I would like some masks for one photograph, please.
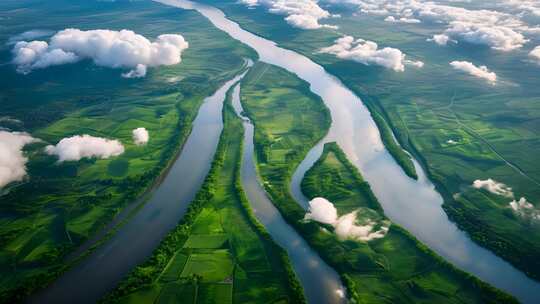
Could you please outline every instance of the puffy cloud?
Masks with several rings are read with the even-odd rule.
[[[435,34],[437,35],[433,35],[433,37],[426,40],[428,41],[432,41],[439,45],[447,45],[447,44],[450,40],[450,39],[447,35],[443,34]]]
[[[488,180],[475,180],[473,183],[473,187],[477,189],[483,189],[495,194],[503,196],[512,198],[514,195],[511,187],[508,186],[503,183],[498,182],[490,178],[486,179]]]
[[[122,73],[121,76],[125,78],[140,78],[145,77],[147,72],[147,68],[146,65],[141,64],[137,64],[135,68],[135,69],[129,71],[125,73]]]
[[[383,238],[389,230],[389,222],[385,221],[378,230],[373,231],[377,223],[369,219],[364,225],[359,225],[357,219],[358,211],[354,211],[345,215],[338,217],[336,209],[333,204],[324,198],[318,197],[309,202],[309,209],[305,216],[305,220],[313,220],[322,223],[332,225],[337,236],[342,240],[349,239],[364,241],[369,241],[374,239]]]
[[[92,59],[96,65],[115,68],[128,68],[133,70],[122,75],[126,77],[143,77],[146,73],[146,67],[177,64],[181,62],[181,53],[188,48],[188,44],[181,35],[171,34],[160,35],[153,43],[148,39],[129,30],[114,31],[110,30],[94,30],[84,31],[77,29],[65,29],[52,36],[49,43],[44,41],[18,42],[13,49],[14,57],[13,63],[17,65],[17,70],[22,73],[28,73],[35,69],[45,68],[50,66],[76,62],[82,59]]]
[[[449,63],[454,69],[458,70],[463,71],[475,77],[481,78],[486,80],[492,84],[496,83],[497,75],[493,72],[489,71],[489,69],[485,66],[476,66],[470,62],[464,61],[453,61]]]
[[[284,19],[291,25],[303,29],[335,28],[338,28],[335,26],[319,23],[320,20],[332,17],[330,13],[319,6],[317,0],[242,0],[239,2],[251,7],[258,5],[263,5],[268,8],[269,12],[276,14],[284,15],[288,16]]]
[[[518,201],[514,200],[509,203],[510,208],[514,211],[519,215],[523,217],[531,218],[533,219],[540,220],[540,210],[536,209],[533,204],[529,202],[523,197],[521,197]]]
[[[29,40],[51,35],[55,32],[47,30],[30,30],[14,36],[12,37],[8,40],[8,44],[14,44],[20,41]]]
[[[20,41],[15,44],[13,51],[15,56],[13,62],[17,67],[17,72],[24,74],[30,73],[34,69],[46,68],[50,66],[66,64],[75,62],[79,60],[78,56],[71,52],[66,52],[61,49],[54,49],[50,50],[47,42],[41,41],[31,41],[33,42]]]
[[[26,164],[28,159],[24,156],[23,151],[24,146],[38,140],[28,134],[23,132],[17,132],[1,131],[0,129],[0,188],[1,188],[14,181],[22,181],[26,174]]]
[[[405,55],[399,49],[387,47],[379,49],[377,43],[360,39],[355,40],[352,36],[345,36],[336,40],[334,45],[321,49],[320,52],[325,53],[332,54],[341,59],[352,60],[367,65],[377,65],[400,72],[405,70],[405,64],[422,67],[424,62],[405,60]]]
[[[453,22],[450,28],[445,31],[445,34],[458,40],[465,41],[472,44],[477,44],[490,46],[493,49],[503,51],[510,51],[522,47],[528,40],[521,34],[508,27],[504,26],[486,25],[467,22]]]
[[[385,16],[387,21],[414,20],[430,23],[445,24],[447,29],[441,34],[453,39],[475,44],[482,44],[501,51],[510,51],[521,47],[528,41],[522,33],[539,32],[539,28],[531,28],[518,17],[513,14],[484,9],[474,10],[437,3],[432,1],[412,0],[333,0],[333,2],[343,2],[356,5],[362,13]],[[449,41],[442,36],[433,37],[432,41],[442,45]]]
[[[321,197],[317,197],[309,202],[309,210],[304,219],[313,220],[321,223],[333,225],[337,220],[338,216],[337,215],[337,210],[332,203]]]
[[[363,241],[369,241],[374,239],[383,238],[389,230],[389,226],[381,226],[379,230],[374,230],[376,223],[370,220],[364,225],[356,225],[358,211],[354,211],[338,218],[337,222],[334,225],[336,235],[341,239],[351,239]]]
[[[508,8],[513,9],[521,13],[527,13],[531,14],[535,16],[540,16],[540,3],[536,0],[505,0],[499,5]]]
[[[45,152],[50,155],[54,155],[58,156],[59,162],[68,161],[77,161],[83,158],[93,158],[93,157],[105,159],[114,156],[118,156],[124,152],[124,147],[118,140],[114,140],[86,135],[77,135],[68,138],[64,138],[56,145],[50,145],[45,148]]]
[[[133,140],[136,145],[145,145],[149,140],[149,133],[145,128],[141,127],[133,130],[132,129],[132,134]]]
[[[398,23],[409,23],[407,24],[421,23],[420,19],[402,17],[400,18],[396,18],[393,16],[389,16],[387,17],[383,20],[387,22]]]
[[[540,64],[540,46],[536,46],[529,54],[529,58],[530,57],[534,60],[539,64]]]

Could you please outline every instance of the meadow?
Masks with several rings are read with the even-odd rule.
[[[231,108],[229,95],[228,101],[224,109],[224,128],[212,168],[195,200],[191,203],[187,213],[179,224],[163,241],[148,261],[139,266],[121,282],[117,288],[102,300],[107,303],[168,303],[172,302],[195,303],[305,303],[301,288],[289,263],[286,253],[276,244],[254,216],[241,186],[240,171],[242,152],[243,128],[241,121]]]
[[[454,268],[417,241],[406,231],[395,225],[390,225],[390,231],[385,238],[368,242],[347,240],[341,240],[331,231],[333,227],[304,219],[306,212],[291,196],[289,187],[291,175],[310,148],[324,135],[329,123],[328,113],[322,101],[306,89],[306,84],[279,68],[265,64],[257,63],[242,81],[241,99],[244,109],[255,125],[255,142],[257,153],[257,165],[266,191],[283,216],[306,240],[320,255],[324,260],[340,274],[352,297],[360,303],[409,303],[434,301],[448,303],[503,303],[516,302],[513,298],[501,292],[471,276]],[[339,215],[361,208],[379,220],[385,220],[381,207],[366,183],[336,145],[327,145],[324,156],[308,174],[304,183],[304,189],[310,198],[321,194],[336,202]],[[295,96],[284,101],[282,93],[285,86],[289,96]]]
[[[20,122],[14,123],[0,122],[1,126],[16,131],[24,131],[43,141],[27,147],[26,153],[29,159],[27,166],[28,177],[24,182],[11,184],[3,189],[0,206],[0,302],[18,301],[37,288],[41,288],[69,266],[73,260],[66,257],[108,223],[128,204],[133,203],[159,181],[160,176],[174,159],[189,134],[192,122],[204,98],[212,94],[220,85],[244,68],[244,58],[255,57],[254,53],[214,28],[207,20],[193,12],[176,10],[149,2],[97,2],[56,0],[45,3],[38,1],[3,1],[0,5],[0,17],[4,23],[0,29],[0,72],[3,76],[0,85],[0,113]],[[71,27],[85,29],[129,29],[150,38],[166,33],[181,33],[191,45],[182,55],[182,62],[177,65],[149,69],[147,77],[140,79],[125,79],[120,77],[121,70],[96,66],[89,61],[37,70],[27,75],[18,74],[11,62],[12,56],[8,39],[25,31],[37,29],[56,31]],[[119,139],[125,147],[125,154],[107,159],[87,159],[58,163],[56,158],[45,154],[42,149],[48,144],[56,144],[60,139],[80,134]],[[150,132],[150,140],[146,146],[134,146],[130,130],[144,126]]]
[[[454,268],[423,245],[404,229],[396,224],[392,223],[386,235],[382,238],[365,241],[348,240],[342,245],[345,249],[343,259],[352,266],[342,268],[351,294],[360,303],[481,303],[492,302],[507,303],[516,301]],[[356,221],[364,221],[366,216],[377,221],[387,220],[382,209],[367,183],[348,160],[337,144],[330,143],[325,145],[324,151],[317,163],[307,172],[302,183],[302,190],[309,198],[324,197],[334,204],[340,216],[358,210],[360,215]],[[316,239],[324,244],[334,242],[335,239],[319,235]],[[321,225],[321,228],[332,230],[328,225]]]
[[[512,188],[516,199],[523,197],[537,207],[540,200],[540,169],[538,159],[538,149],[540,140],[538,66],[528,61],[527,54],[531,47],[540,43],[534,35],[524,48],[510,52],[501,52],[485,47],[461,43],[443,47],[425,40],[445,29],[439,24],[395,24],[383,21],[381,17],[355,13],[348,7],[326,4],[324,8],[341,16],[323,21],[340,27],[336,29],[303,30],[292,27],[283,20],[283,16],[269,13],[263,5],[249,9],[232,1],[208,1],[219,7],[232,19],[248,30],[308,57],[321,65],[362,98],[380,129],[383,142],[409,176],[415,176],[408,166],[406,153],[399,153],[402,147],[418,159],[445,200],[443,207],[451,219],[475,241],[493,251],[533,278],[540,279],[540,265],[537,257],[540,253],[540,224],[537,220],[521,216],[511,210],[509,204],[512,199],[471,187],[474,181],[491,178]],[[329,46],[343,34],[377,42],[380,47],[395,47],[407,54],[407,59],[424,61],[424,68],[407,67],[403,73],[373,65],[369,66],[317,52],[322,48]],[[498,74],[497,84],[493,85],[452,69],[448,63],[454,60],[464,60],[487,66]],[[476,4],[462,2],[458,5],[472,8]],[[401,146],[396,146],[389,135],[394,135]]]

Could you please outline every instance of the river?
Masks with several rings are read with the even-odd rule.
[[[529,278],[520,271],[488,250],[475,243],[449,219],[441,207],[443,200],[427,177],[421,166],[415,160],[415,165],[419,176],[418,180],[414,180],[405,175],[402,169],[391,156],[382,143],[378,129],[360,98],[347,88],[336,78],[328,73],[319,65],[308,58],[293,51],[279,47],[273,42],[242,29],[238,24],[228,19],[222,11],[214,7],[185,0],[154,0],[159,3],[184,9],[194,9],[203,15],[215,26],[239,41],[251,47],[259,54],[260,60],[286,69],[309,83],[312,91],[321,97],[330,111],[332,118],[331,128],[327,136],[311,150],[294,175],[291,186],[294,197],[305,207],[307,201],[300,191],[300,183],[304,174],[321,154],[323,143],[337,141],[348,157],[371,185],[373,191],[379,200],[387,216],[396,223],[404,227],[430,248],[457,267],[474,275],[498,288],[507,291],[524,303],[536,303],[540,297],[540,283]]]
[[[69,270],[47,288],[30,299],[32,303],[52,303],[56,304],[67,303],[75,303],[80,304],[97,302],[106,292],[114,288],[126,274],[149,257],[165,235],[176,226],[185,213],[189,204],[194,198],[210,169],[223,127],[222,112],[223,102],[229,88],[242,78],[244,73],[228,81],[211,96],[206,98],[200,108],[194,121],[192,130],[179,156],[162,182],[151,195],[149,199],[139,211],[123,225],[119,229],[114,235],[78,264]]]
[[[254,144],[253,140],[254,128],[249,118],[242,115],[243,111],[240,101],[240,84],[234,88],[232,104],[237,114],[242,119],[245,132],[244,136],[243,153],[241,172],[242,184],[256,217],[265,227],[276,243],[286,250],[292,265],[304,289],[304,293],[308,302],[317,304],[334,303],[345,303],[344,290],[338,274],[323,261],[316,252],[312,250],[306,242],[284,219],[268,197],[260,182],[257,172],[254,156]]]

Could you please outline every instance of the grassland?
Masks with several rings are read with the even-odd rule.
[[[540,125],[538,67],[528,61],[527,54],[531,46],[540,44],[537,38],[521,50],[506,53],[464,43],[443,47],[425,40],[445,29],[439,24],[391,24],[380,17],[353,13],[350,9],[329,5],[324,8],[342,16],[327,21],[339,26],[339,30],[324,29],[307,31],[293,28],[283,20],[283,16],[271,14],[262,6],[250,10],[232,1],[209,1],[225,11],[228,17],[236,21],[245,29],[272,40],[282,46],[301,53],[318,63],[361,97],[370,110],[388,149],[409,175],[404,154],[398,155],[385,131],[384,121],[390,127],[399,143],[419,160],[445,200],[443,207],[451,219],[467,232],[473,240],[495,252],[533,278],[540,279],[540,264],[537,258],[540,254],[540,222],[513,213],[509,207],[510,199],[471,187],[474,180],[492,178],[513,188],[516,198],[524,197],[538,208],[540,200],[540,166],[538,160]],[[411,60],[422,60],[425,64],[422,69],[407,67],[405,72],[396,72],[377,66],[368,66],[352,61],[338,59],[333,56],[317,53],[320,48],[332,45],[334,40],[345,34],[377,42],[382,48],[387,46],[401,49]],[[495,86],[452,70],[448,63],[454,60],[467,60],[479,65],[485,65],[497,73],[499,81]],[[475,4],[461,3],[452,5],[466,6]]]
[[[32,29],[60,30],[69,27],[88,29],[104,28],[117,30],[127,28],[150,38],[165,33],[180,33],[191,43],[180,65],[150,69],[146,78],[132,80],[120,78],[121,70],[96,67],[93,63],[85,61],[76,64],[53,67],[26,75],[17,74],[12,64],[0,64],[0,72],[3,76],[0,85],[0,112],[4,115],[20,120],[20,124],[5,126],[15,130],[29,132],[44,142],[28,147],[28,181],[9,185],[0,199],[0,303],[17,301],[36,288],[41,287],[67,267],[66,256],[112,219],[123,207],[132,202],[152,186],[174,158],[190,131],[192,122],[203,99],[211,94],[226,80],[243,68],[245,57],[254,57],[252,52],[213,27],[207,20],[193,12],[172,9],[148,2],[97,2],[56,0],[45,3],[34,1],[3,1],[0,5],[1,17],[5,25],[0,28],[0,56],[2,63],[11,61],[10,45],[6,44],[10,37]],[[74,134],[87,134],[120,140],[127,150],[119,157],[101,160],[87,159],[76,162],[57,163],[56,159],[43,153],[43,146]],[[150,132],[150,141],[145,147],[134,146],[130,131],[137,127],[144,127]]]
[[[506,303],[515,301],[509,296],[454,268],[435,255],[400,227],[393,225],[385,238],[367,243],[347,240],[343,241],[327,231],[332,228],[304,220],[305,212],[290,195],[289,186],[291,174],[310,148],[320,139],[328,125],[323,118],[327,117],[325,106],[317,97],[304,90],[305,86],[290,84],[300,82],[297,78],[276,67],[257,63],[244,79],[241,98],[245,110],[254,123],[256,130],[255,143],[258,154],[258,168],[266,190],[286,220],[294,226],[323,259],[339,273],[350,290],[352,296],[360,303],[412,303],[416,302],[477,303]],[[361,208],[383,220],[384,214],[368,185],[335,145],[328,145],[323,157],[309,174],[304,185],[310,196],[325,195],[336,202],[340,215]],[[281,102],[284,89],[290,95],[304,95]]]
[[[359,303],[484,303],[491,302],[506,303],[515,301],[456,269],[425,247],[404,229],[393,223],[384,238],[370,240],[366,242],[349,240],[342,246],[347,249],[345,256],[346,261],[362,261],[359,266],[349,268],[345,273],[349,289]],[[302,190],[311,199],[315,197],[324,197],[331,201],[341,215],[357,210],[374,218],[373,210],[379,217],[378,221],[385,219],[382,209],[370,189],[369,185],[361,176],[335,143],[325,144],[324,152],[316,164],[307,172],[302,184]],[[325,230],[330,228],[325,224]]]
[[[235,115],[231,105],[227,104],[224,110],[224,120],[225,124],[212,168],[202,188],[182,221],[164,240],[149,260],[135,269],[114,291],[105,298],[103,302],[132,303],[162,303],[169,302],[196,303],[301,303],[305,301],[302,292],[284,251],[276,245],[260,223],[255,219],[240,184],[240,169],[242,153],[243,127],[240,120]]]

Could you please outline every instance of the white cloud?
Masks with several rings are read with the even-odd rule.
[[[540,210],[536,209],[533,204],[529,202],[523,197],[521,197],[518,201],[514,200],[509,203],[510,208],[518,214],[523,217],[528,217],[533,219],[540,220]]]
[[[432,41],[439,45],[447,45],[447,44],[450,40],[450,39],[447,35],[443,34],[435,34],[437,35],[433,35],[433,37],[426,40],[428,41]]]
[[[393,16],[389,16],[387,17],[383,20],[387,22],[398,23],[403,23],[410,24],[421,23],[420,19],[402,17],[400,18],[396,18]]]
[[[32,30],[21,33],[12,37],[8,40],[8,45],[13,44],[14,44],[20,41],[36,39],[37,38],[51,35],[55,32],[48,30],[41,30],[37,29],[39,30]]]
[[[453,61],[449,63],[454,69],[458,70],[463,71],[475,77],[487,80],[489,83],[494,84],[497,79],[497,75],[493,72],[489,71],[489,69],[485,66],[476,66],[470,62],[464,61]]]
[[[534,60],[539,64],[540,64],[540,46],[536,46],[529,54],[529,58],[530,57]]]
[[[522,33],[539,32],[539,28],[531,28],[516,15],[485,9],[479,9],[475,10],[441,4],[432,1],[414,0],[332,0],[336,2],[343,2],[356,5],[362,13],[383,16],[387,16],[385,20],[389,21],[408,20],[418,20],[422,22],[446,25],[446,31],[437,35],[445,35],[452,39],[464,41],[469,43],[486,45],[496,50],[509,51],[522,47],[528,40],[524,37]],[[444,36],[440,36],[431,40],[443,45],[450,40],[443,41]]]
[[[373,231],[377,223],[368,219],[364,225],[358,225],[357,220],[358,210],[338,217],[336,209],[333,204],[324,198],[318,197],[309,202],[309,209],[305,216],[305,220],[313,220],[322,223],[332,225],[337,236],[342,240],[349,239],[364,241],[369,241],[374,239],[383,238],[389,230],[389,222],[385,221],[378,230]]]
[[[251,7],[258,5],[263,5],[268,8],[269,12],[276,14],[284,15],[288,16],[284,19],[291,25],[303,29],[335,28],[338,28],[336,26],[318,23],[320,20],[328,18],[333,16],[329,12],[321,8],[316,0],[242,0],[239,2]]]
[[[495,194],[503,196],[512,198],[514,195],[511,187],[508,186],[503,183],[498,182],[490,178],[486,179],[488,180],[475,180],[473,183],[473,187],[477,189],[483,189]]]
[[[148,143],[149,139],[149,133],[145,128],[141,127],[133,130],[132,131],[133,140],[136,145],[144,145]]]
[[[537,0],[504,0],[500,5],[504,7],[516,10],[519,13],[527,13],[531,14],[535,16],[540,16],[540,2]]]
[[[22,181],[26,174],[26,164],[28,159],[24,156],[23,151],[24,146],[38,140],[32,137],[28,133],[18,132],[0,131],[0,188],[1,188],[12,182],[18,181]]]
[[[122,73],[121,76],[125,78],[140,78],[145,77],[147,72],[147,68],[146,65],[141,64],[137,64],[135,68],[135,69],[129,71],[125,73]]]
[[[50,155],[54,155],[58,156],[59,162],[68,161],[77,161],[83,158],[93,158],[93,157],[105,159],[114,156],[118,156],[124,152],[124,147],[118,140],[114,140],[86,135],[77,135],[67,138],[63,138],[56,146],[50,145],[45,148],[45,152]]]
[[[338,217],[337,214],[337,210],[332,203],[325,199],[321,197],[317,197],[309,202],[309,212],[305,215],[305,219],[312,220],[322,223],[331,225],[335,223]]]
[[[177,64],[181,62],[181,53],[188,48],[188,44],[181,35],[171,34],[160,35],[153,43],[143,36],[128,30],[115,31],[109,30],[94,30],[84,31],[77,29],[65,29],[52,36],[49,43],[44,41],[18,42],[13,49],[14,57],[13,63],[17,65],[17,70],[21,73],[28,73],[35,69],[45,68],[50,66],[71,63],[84,59],[92,59],[96,65],[115,68],[128,68],[133,70],[124,74],[124,77],[143,77],[146,73],[146,67]]]
[[[360,39],[355,40],[352,36],[345,36],[336,40],[334,45],[321,49],[320,52],[325,53],[332,54],[341,59],[352,60],[367,65],[377,65],[400,72],[405,71],[405,64],[422,67],[424,62],[416,61],[405,60],[405,55],[399,49],[388,47],[379,49],[377,43]]]

